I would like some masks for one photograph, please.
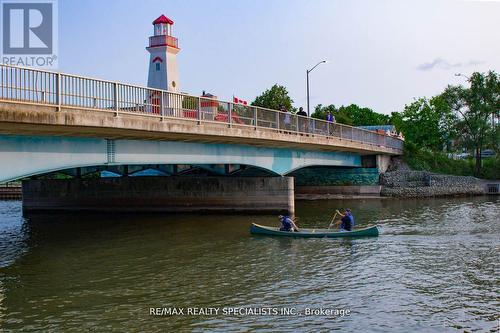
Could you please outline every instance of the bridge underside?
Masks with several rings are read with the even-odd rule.
[[[131,140],[121,139],[113,140],[96,138],[6,135],[0,135],[0,160],[5,162],[0,170],[0,182],[4,182],[36,175],[62,170],[101,166],[100,171],[106,170],[119,174],[140,172],[149,169],[155,169],[167,175],[178,174],[178,166],[188,166],[189,172],[194,168],[221,174],[226,174],[242,172],[250,167],[254,167],[266,170],[274,174],[283,176],[299,169],[310,166],[329,166],[362,167],[362,159],[359,154],[347,152],[321,151],[305,150],[289,148],[269,148],[256,146],[216,143],[203,143],[172,141]],[[128,166],[126,171],[121,166]]]
[[[130,177],[167,177],[171,176],[186,177],[209,177],[222,176],[245,177],[271,177],[277,175],[271,171],[252,166],[233,164],[205,164],[201,165],[177,164],[143,164],[139,165],[99,165],[73,168],[55,171],[30,177],[32,179],[59,179],[82,178],[98,178],[121,177],[129,176]]]

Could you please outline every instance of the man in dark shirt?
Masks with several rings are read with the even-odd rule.
[[[355,223],[354,220],[354,218],[349,208],[346,208],[344,214],[340,213],[338,210],[336,211],[341,217],[340,229],[346,231],[352,231],[353,228]]]
[[[297,115],[303,116],[307,117],[307,113],[304,111],[302,107],[299,107],[299,112],[298,110]]]
[[[299,231],[299,229],[291,218],[287,216],[280,215],[279,218],[279,219],[281,223],[280,231]]]
[[[304,111],[302,107],[299,107],[299,111],[297,113],[298,116],[302,116],[298,119],[299,128],[301,132],[308,132],[308,119],[301,117],[307,117],[307,113]]]

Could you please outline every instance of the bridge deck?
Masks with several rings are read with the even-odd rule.
[[[191,96],[113,82],[27,68],[0,65],[0,134],[81,136],[86,137],[170,140],[247,144],[271,147],[289,147],[333,151],[349,151],[364,154],[401,154],[403,141],[393,137],[353,127],[263,108],[220,101],[210,98]]]

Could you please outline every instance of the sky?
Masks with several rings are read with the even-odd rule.
[[[306,106],[306,70],[322,60],[329,60],[310,73],[310,98],[311,110],[318,104],[339,106],[354,103],[386,114],[403,109],[405,105],[420,97],[430,97],[439,93],[449,84],[464,84],[464,78],[455,76],[455,72],[469,75],[475,71],[500,70],[500,1],[490,0],[386,0],[179,0],[117,0],[113,1],[91,0],[59,0],[59,71],[146,86],[149,56],[145,48],[153,31],[152,21],[163,13],[174,21],[173,35],[179,39],[180,52],[177,56],[180,75],[180,91],[197,96],[204,90],[224,100],[231,100],[233,95],[250,102],[258,95],[276,83],[286,86],[296,107]]]

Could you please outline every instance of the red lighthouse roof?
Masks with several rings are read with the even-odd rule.
[[[172,25],[175,23],[173,21],[164,15],[162,13],[162,15],[155,20],[154,20],[152,24],[154,24],[152,25],[164,23]]]

